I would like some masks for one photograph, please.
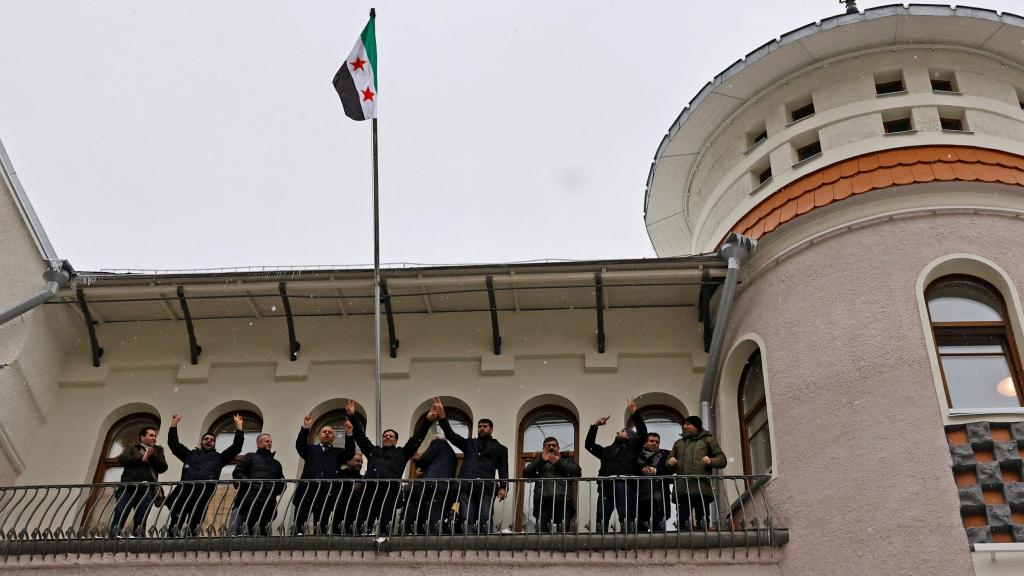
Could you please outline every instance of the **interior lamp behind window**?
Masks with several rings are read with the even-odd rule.
[[[1008,397],[1016,397],[1016,392],[1014,384],[1011,378],[1008,377],[1001,380],[997,385],[996,389],[999,394]]]

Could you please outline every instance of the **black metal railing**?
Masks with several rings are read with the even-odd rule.
[[[769,555],[788,541],[788,532],[775,524],[763,487],[767,476],[667,476],[492,481],[482,480],[259,480],[0,487],[0,554],[6,559],[111,554],[157,555],[196,552],[211,554],[372,554],[521,555],[535,552],[566,555],[687,554],[738,558]],[[616,508],[605,515],[604,503]]]

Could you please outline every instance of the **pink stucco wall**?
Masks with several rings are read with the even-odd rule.
[[[916,295],[916,283],[923,269],[934,259],[957,252],[981,255],[1004,269],[1018,286],[1024,284],[1024,263],[1019,256],[1024,224],[1019,219],[993,215],[939,214],[889,221],[846,232],[816,243],[747,280],[735,301],[726,342],[726,350],[742,335],[753,331],[764,338],[772,407],[778,477],[769,485],[769,498],[791,535],[781,569],[791,575],[894,574],[964,575],[973,573],[967,538],[959,516],[959,506]]]

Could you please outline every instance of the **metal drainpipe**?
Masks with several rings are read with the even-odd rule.
[[[68,285],[70,281],[72,270],[69,265],[65,262],[61,268],[48,270],[43,273],[43,277],[46,282],[46,286],[43,291],[31,298],[15,306],[10,309],[0,313],[0,326],[13,319],[16,318],[53,298],[59,289]]]
[[[701,390],[700,403],[700,416],[707,431],[714,431],[714,425],[711,408],[715,391],[726,327],[738,280],[741,266],[756,249],[757,242],[750,238],[731,232],[718,254],[721,258],[729,262],[718,310],[715,320],[713,335]]]

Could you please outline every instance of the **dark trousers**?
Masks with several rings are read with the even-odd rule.
[[[127,486],[121,486],[115,489],[114,496],[116,500],[110,526],[110,537],[120,536],[125,517],[134,509],[132,536],[143,537],[145,533],[145,524],[156,494],[156,487],[146,484],[134,484]]]
[[[647,531],[651,530],[658,531],[664,530],[666,519],[671,515],[671,507],[670,490],[663,480],[659,479],[639,478],[637,518],[637,528],[641,531]]]
[[[714,497],[709,494],[692,494],[685,493],[677,495],[678,514],[677,523],[681,530],[690,530],[691,511],[694,524],[694,528],[698,530],[706,529],[710,526],[711,514],[710,506],[714,501]]]
[[[391,522],[395,512],[402,483],[395,481],[367,482],[364,491],[364,500],[369,502],[367,510],[367,523],[371,526],[378,523],[378,533],[382,535],[387,534],[390,530]]]
[[[566,496],[559,496],[534,498],[534,517],[537,522],[539,532],[551,532],[556,524],[561,532],[568,532],[568,527],[575,515],[575,509]]]
[[[491,529],[491,519],[495,496],[495,484],[491,482],[482,483],[473,482],[463,483],[462,490],[459,495],[459,513],[466,533],[489,533]]]
[[[247,496],[241,500],[237,509],[237,524],[243,535],[264,536],[270,535],[270,526],[276,511],[277,500],[268,494]]]
[[[613,510],[617,511],[620,525],[626,530],[634,523],[636,516],[636,495],[635,482],[623,479],[609,479],[600,481],[598,487],[597,517],[600,531],[604,532],[608,530],[610,520]]]
[[[177,486],[169,497],[171,501],[169,526],[174,535],[182,536],[187,534],[183,529],[187,520],[188,530],[187,535],[198,536],[202,522],[205,518],[207,506],[216,489],[216,485],[212,483],[190,483]]]
[[[314,529],[326,534],[329,520],[335,504],[332,498],[332,481],[327,480],[299,482],[293,497],[293,504],[296,508],[296,512],[293,533],[297,535],[305,534],[308,518],[312,515],[315,525]]]
[[[365,531],[369,505],[369,501],[365,499],[365,484],[356,482],[344,482],[335,503],[332,527],[332,533],[336,534],[351,533],[358,534]]]

